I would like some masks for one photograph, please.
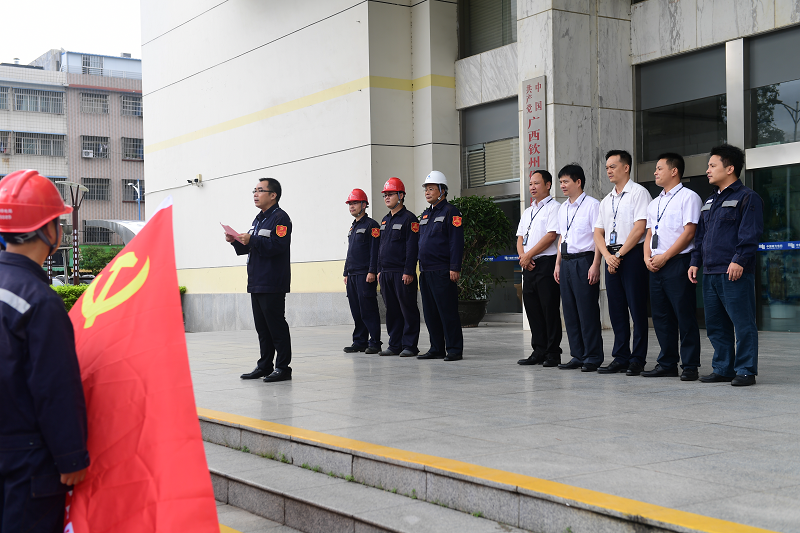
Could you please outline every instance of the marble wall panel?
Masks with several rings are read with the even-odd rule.
[[[481,55],[475,55],[460,60],[455,63],[456,105],[456,109],[461,109],[476,105],[481,103]]]
[[[430,63],[431,73],[446,76],[453,76],[454,63],[458,58],[458,35],[457,28],[458,24],[457,11],[457,6],[455,2],[426,2],[430,10],[430,32],[429,36],[431,53]]]
[[[547,102],[553,102],[553,92],[552,88],[553,58],[552,20],[553,12],[549,11],[527,18],[518,22],[518,37],[517,48],[519,80],[525,80],[544,75],[547,75]]]
[[[591,108],[583,106],[560,105],[556,104],[553,106],[552,121],[548,113],[548,127],[549,131],[552,123],[551,143],[554,147],[553,167],[556,171],[554,177],[560,168],[571,163],[577,163],[583,167],[587,177],[593,176],[592,131]],[[591,178],[586,181],[591,183]]]
[[[792,24],[800,23],[800,0],[775,0],[775,27],[780,27]]]
[[[613,149],[622,149],[634,154],[634,112],[625,110],[607,109],[599,109],[598,124],[598,150],[599,158],[598,162],[600,174],[603,174],[604,164],[605,166],[604,154]],[[610,184],[602,189],[604,193],[610,192],[611,188]]]
[[[590,17],[586,15],[560,11],[552,11],[553,61],[553,68],[548,80],[548,87],[552,87],[553,95],[551,100],[548,88],[548,100],[558,104],[583,105],[592,105],[590,29]],[[523,80],[533,76],[526,76],[519,78]]]
[[[588,0],[517,0],[517,13],[518,19],[522,19],[531,16],[553,9],[588,14],[593,7],[593,3]],[[625,0],[610,0],[613,1],[627,1]]]
[[[697,47],[697,0],[649,0],[632,5],[631,45],[633,65],[693,49]]]
[[[631,6],[630,0],[598,0],[597,12],[598,16],[615,18],[627,20],[630,20]]]
[[[518,73],[517,44],[513,43],[481,54],[481,101],[485,103],[517,95],[519,82]]]
[[[461,137],[459,125],[459,115],[455,105],[455,93],[453,89],[445,87],[432,86],[423,90],[429,91],[428,96],[430,100],[432,113],[431,120],[432,142],[439,143],[445,143],[459,145]]]
[[[775,26],[775,0],[697,0],[697,46],[700,47],[723,42],[771,29]]]
[[[599,107],[603,108],[626,109],[633,109],[633,82],[632,69],[630,61],[630,22],[624,20],[598,17],[598,85]]]

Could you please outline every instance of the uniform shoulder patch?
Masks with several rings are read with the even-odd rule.
[[[419,223],[417,222],[412,222],[411,224],[411,228],[412,232],[417,233],[419,232]]]
[[[277,225],[275,230],[278,237],[282,237],[286,236],[288,230],[287,226],[281,225]]]
[[[452,223],[454,227],[460,227],[462,224],[462,217],[460,216],[453,216],[452,219]]]
[[[376,227],[371,230],[371,234],[374,238],[378,238],[380,235],[380,229]]]

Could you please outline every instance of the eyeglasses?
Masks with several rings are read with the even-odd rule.
[[[274,191],[262,189],[260,188],[255,188],[257,189],[253,189],[252,193],[255,194],[265,193],[270,192],[270,193],[274,192]]]
[[[384,198],[388,198],[392,196],[397,194],[397,192],[387,192],[389,193],[384,193],[383,196]]]

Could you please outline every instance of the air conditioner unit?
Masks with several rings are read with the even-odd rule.
[[[82,157],[85,158],[92,158],[94,157],[94,153],[93,150],[82,150]]]

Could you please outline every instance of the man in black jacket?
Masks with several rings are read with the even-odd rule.
[[[258,333],[260,348],[260,358],[255,369],[249,373],[240,375],[241,379],[255,379],[263,377],[264,382],[292,380],[291,359],[291,339],[288,325],[285,318],[285,296],[290,290],[291,271],[290,260],[290,249],[292,226],[289,216],[278,205],[282,191],[280,183],[272,178],[261,178],[253,192],[255,206],[261,210],[249,231],[236,237],[226,234],[226,241],[231,243],[238,255],[248,255],[247,267],[248,277],[247,290],[251,297],[255,326]],[[273,369],[273,358],[277,351],[277,356]]]

